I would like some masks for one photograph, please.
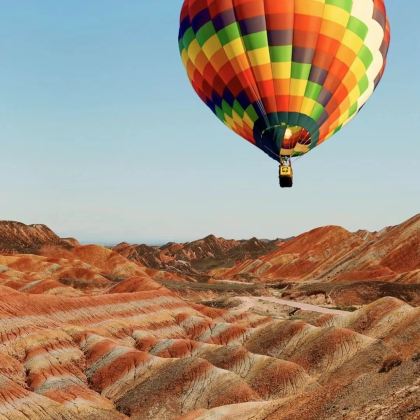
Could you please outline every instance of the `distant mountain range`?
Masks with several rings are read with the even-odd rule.
[[[171,243],[161,246],[138,245],[125,243],[117,244],[112,250],[143,267],[175,273],[189,280],[227,279],[245,281],[304,281],[309,280],[332,281],[352,281],[377,280],[391,282],[416,283],[420,282],[420,213],[400,225],[386,228],[379,232],[360,231],[352,233],[340,227],[330,226],[316,229],[286,240],[262,240],[255,238],[247,240],[230,240],[210,235],[202,239],[185,243]],[[69,249],[79,246],[77,240],[70,238],[61,238],[45,225],[26,225],[16,222],[0,221],[0,252],[37,254],[45,246],[54,246]]]
[[[229,267],[234,265],[238,261],[257,258],[270,252],[276,249],[279,241],[260,240],[256,238],[252,238],[248,240],[229,240],[222,238],[218,238],[213,235],[210,235],[202,239],[186,243],[169,243],[160,247],[153,247],[145,245],[134,245],[122,243],[112,248],[129,259],[140,263],[151,268],[172,271],[194,278],[206,277],[207,273],[214,268]]]

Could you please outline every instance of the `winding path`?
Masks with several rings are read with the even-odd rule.
[[[235,298],[243,302],[239,307],[235,309],[245,310],[249,310],[253,306],[259,301],[265,301],[281,305],[288,306],[302,310],[307,311],[315,312],[325,314],[344,315],[348,315],[350,312],[345,311],[327,308],[302,302],[297,302],[278,298],[270,297],[245,297],[239,296]]]

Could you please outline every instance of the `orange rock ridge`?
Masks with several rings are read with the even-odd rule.
[[[117,250],[94,245],[81,245],[74,240],[63,241],[45,227],[6,223],[0,224],[0,241],[9,248],[0,258],[0,418],[17,419],[214,419],[275,419],[386,418],[409,418],[418,412],[419,381],[420,309],[393,297],[384,297],[352,312],[308,313],[301,312],[287,316],[267,316],[255,313],[250,307],[230,305],[219,307],[206,306],[202,299],[187,301],[183,286],[196,286],[196,297],[204,284],[223,292],[224,283],[199,283],[196,278],[183,279],[182,273],[149,266]],[[397,277],[413,285],[418,283],[418,248],[420,215],[401,225],[376,233],[351,233],[336,227],[321,228],[277,244],[276,249],[236,263],[231,268],[219,267],[212,272],[216,277],[236,279],[246,275],[263,283],[285,278],[303,283],[312,279],[334,283],[356,279],[366,281],[366,275],[392,282]],[[171,244],[170,248],[194,260],[199,252]],[[205,262],[214,264],[206,248],[203,252]],[[218,250],[217,237],[207,239]],[[229,241],[224,252],[229,253],[233,245]],[[242,285],[240,281],[233,284],[233,290]]]

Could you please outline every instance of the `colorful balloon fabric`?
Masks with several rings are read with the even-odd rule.
[[[323,142],[339,130],[355,116],[371,95],[383,76],[390,39],[390,29],[383,0],[185,0],[181,12],[179,38],[180,53],[192,85],[199,96],[223,123],[245,139],[254,144],[275,159],[279,161],[279,154],[286,156],[300,156]]]

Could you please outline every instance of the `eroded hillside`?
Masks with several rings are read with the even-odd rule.
[[[45,239],[25,237],[14,245],[8,232],[8,251],[0,255],[0,418],[9,419],[242,419],[377,419],[412,419],[420,415],[418,403],[420,396],[420,308],[394,297],[386,297],[349,309],[336,307],[336,301],[307,304],[294,288],[268,282],[263,270],[260,283],[247,282],[210,277],[206,281],[183,277],[182,273],[128,258],[121,253],[96,245],[81,246],[75,241],[63,241],[54,233]],[[294,253],[306,246],[309,254],[315,243],[322,248],[302,270],[322,273],[322,253],[326,261],[332,254],[344,261],[346,253],[365,245],[364,257],[371,264],[369,253],[395,273],[415,269],[411,221],[403,230],[389,229],[377,234],[351,234],[341,230],[339,239],[330,239],[335,229],[326,229],[276,245],[279,249],[255,258],[271,258],[276,253]],[[25,225],[9,225],[7,229],[16,238]],[[360,256],[359,268],[367,264]],[[297,301],[287,300],[295,292]],[[304,285],[320,284],[302,280]],[[331,254],[325,254],[327,242]]]

